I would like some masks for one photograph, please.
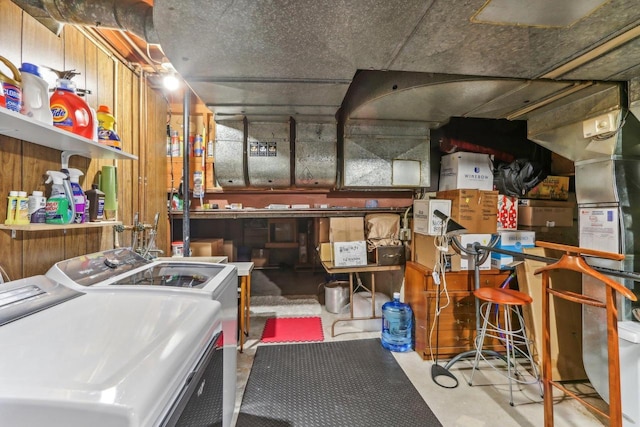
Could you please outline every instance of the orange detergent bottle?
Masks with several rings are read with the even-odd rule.
[[[56,88],[50,99],[50,106],[53,117],[53,124],[57,127],[74,133],[89,139],[93,139],[94,125],[94,120],[92,112],[86,102],[76,94],[75,84],[71,80],[65,79],[58,79]]]

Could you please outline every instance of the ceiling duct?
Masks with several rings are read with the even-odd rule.
[[[295,122],[295,186],[300,187],[309,187],[316,188],[325,187],[330,188],[335,186],[337,171],[337,126],[336,122],[322,123]]]
[[[281,188],[291,186],[291,149],[290,126],[289,122],[248,122],[247,142],[248,146],[247,155],[247,161],[250,186],[255,187]]]
[[[430,187],[430,132],[426,123],[382,121],[355,121],[350,121],[345,125],[344,146],[343,188],[391,188],[400,189],[426,187]]]
[[[153,22],[153,8],[146,3],[139,0],[11,0],[56,34],[59,35],[65,23],[86,26],[125,30],[138,36],[151,44],[160,44]]]
[[[235,187],[244,187],[247,185],[245,177],[246,162],[245,133],[245,121],[230,120],[216,123],[214,152],[215,164],[215,174],[218,185],[224,188]]]

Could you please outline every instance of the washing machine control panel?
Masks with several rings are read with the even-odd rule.
[[[151,263],[150,261],[128,248],[121,248],[84,255],[59,262],[55,265],[63,274],[76,283],[83,286],[90,286],[108,279],[115,275],[119,275]]]

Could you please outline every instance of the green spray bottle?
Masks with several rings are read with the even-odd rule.
[[[52,183],[51,196],[47,199],[46,208],[46,218],[45,222],[49,224],[68,224],[73,222],[75,215],[75,205],[72,192],[69,181],[64,173],[57,171],[47,171],[48,178],[44,183]]]

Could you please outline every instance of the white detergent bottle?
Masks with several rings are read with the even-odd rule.
[[[86,196],[79,182],[80,177],[84,175],[80,170],[73,168],[69,168],[61,170],[68,175],[71,189],[73,196],[75,216],[74,217],[74,223],[84,223],[86,220]]]
[[[49,84],[41,77],[38,66],[30,63],[23,63],[20,69],[22,82],[22,108],[21,113],[49,125],[53,125],[53,118],[49,102]]]
[[[46,209],[46,223],[51,224],[68,224],[73,222],[75,214],[74,202],[71,188],[65,174],[58,171],[47,171],[46,173],[48,176],[46,183],[52,183],[51,194],[47,200]]]

